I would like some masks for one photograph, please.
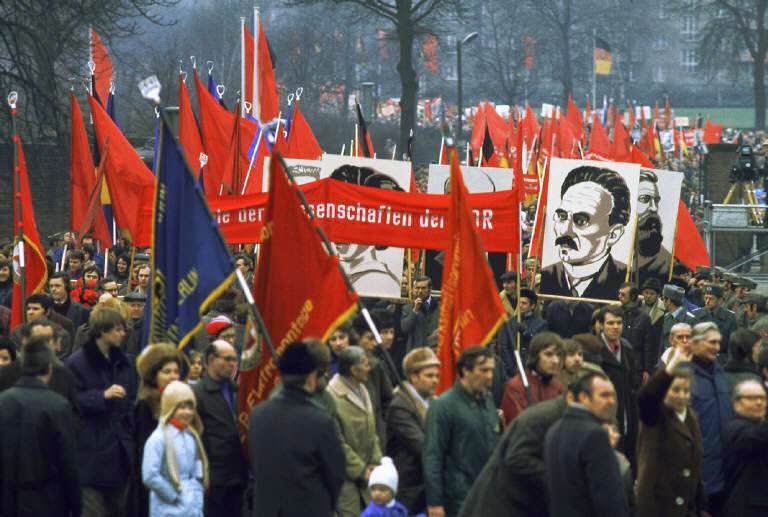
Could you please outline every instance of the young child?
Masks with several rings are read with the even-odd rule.
[[[194,385],[199,381],[202,376],[203,370],[203,361],[202,354],[198,351],[192,351],[189,355],[189,370],[187,378],[187,383],[190,385]]]
[[[372,500],[366,509],[362,512],[360,517],[408,517],[408,510],[400,503],[396,501],[395,497],[397,492],[398,482],[398,473],[390,457],[383,457],[380,465],[373,470],[369,478],[369,489]]]
[[[150,492],[150,517],[165,517],[176,516],[191,517],[203,517],[203,495],[208,486],[208,460],[199,435],[202,425],[195,408],[195,398],[191,388],[183,382],[173,380],[162,393],[160,417],[158,426],[148,439],[145,445],[142,466],[142,480]]]

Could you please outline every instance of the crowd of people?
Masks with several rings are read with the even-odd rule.
[[[29,296],[24,303],[25,323],[10,329],[12,267],[8,249],[0,253],[0,516],[238,516],[424,516],[547,515],[558,516],[767,515],[768,501],[761,485],[768,481],[768,425],[766,419],[768,304],[749,281],[714,269],[675,267],[670,282],[649,278],[639,286],[627,282],[618,289],[616,305],[595,305],[579,300],[544,300],[538,295],[535,264],[519,282],[515,272],[501,274],[499,295],[510,317],[490,345],[466,348],[457,359],[455,385],[436,397],[442,365],[435,351],[441,303],[429,277],[416,275],[407,301],[365,300],[383,340],[380,347],[362,315],[342,324],[325,343],[313,338],[289,343],[277,361],[281,384],[249,415],[246,442],[240,438],[237,414],[238,373],[242,367],[247,309],[242,293],[234,286],[216,299],[203,319],[203,328],[182,352],[170,343],[141,344],[150,271],[148,251],[116,246],[103,256],[86,236],[79,243],[68,234],[50,247],[47,292]],[[252,279],[255,259],[252,248],[236,255],[236,266]]]

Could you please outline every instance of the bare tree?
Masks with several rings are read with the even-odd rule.
[[[406,148],[410,130],[415,127],[418,87],[418,83],[413,54],[416,38],[419,33],[425,31],[425,26],[431,18],[441,11],[459,12],[461,8],[461,0],[330,0],[334,3],[355,5],[391,23],[397,33],[399,46],[399,60],[397,68],[401,83],[400,118],[400,127],[399,144],[401,149]],[[287,5],[313,4],[328,1],[328,0],[287,0]]]
[[[765,82],[766,62],[768,55],[768,33],[766,27],[766,16],[768,9],[768,0],[705,0],[697,3],[683,2],[680,9],[695,7],[697,14],[706,20],[703,27],[698,52],[701,57],[701,65],[703,69],[713,72],[733,68],[732,64],[741,62],[744,51],[748,52],[752,76],[755,113],[755,128],[764,129],[766,125],[766,86]]]

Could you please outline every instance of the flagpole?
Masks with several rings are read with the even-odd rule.
[[[26,284],[25,245],[22,206],[21,185],[21,173],[18,153],[17,150],[20,143],[20,137],[18,133],[16,114],[16,105],[18,98],[18,93],[13,91],[8,94],[7,100],[10,110],[12,125],[12,138],[14,142],[13,151],[14,175],[14,201],[13,205],[16,218],[16,231],[18,236],[19,252],[20,292],[21,295],[20,300],[22,321],[26,322],[27,318],[25,309],[26,297]]]
[[[592,103],[595,104],[596,102],[596,91],[597,87],[596,82],[596,62],[595,58],[596,42],[596,33],[597,33],[596,29],[593,29],[593,47],[592,58],[593,62],[592,73]]]
[[[252,100],[254,115],[257,120],[261,121],[260,97],[259,84],[259,45],[261,34],[260,35],[261,28],[259,8],[254,6],[253,10],[254,22],[254,50],[253,54],[254,58],[253,69],[253,100]]]
[[[247,101],[246,93],[246,66],[245,61],[246,57],[245,26],[245,17],[240,16],[241,40],[241,99],[244,101],[240,103],[240,115],[242,118],[245,114],[245,101]]]
[[[404,393],[406,393],[406,389],[393,360],[387,349],[382,346],[382,341],[381,336],[371,317],[367,308],[362,304],[358,297],[358,308],[365,320],[374,336],[377,345],[381,351],[386,363],[397,380],[397,384]],[[317,221],[311,205],[308,202],[302,189],[296,188],[295,191],[307,215],[313,223]],[[319,225],[315,224],[315,229],[319,235],[327,251],[332,256],[339,257],[335,247],[331,242],[324,231]],[[279,160],[286,175],[291,184],[297,185],[292,173],[279,153],[274,157]],[[349,291],[356,292],[346,272],[337,260],[337,265]]]

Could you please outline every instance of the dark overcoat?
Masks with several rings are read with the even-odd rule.
[[[768,423],[753,421],[737,416],[725,426],[723,441],[727,499],[725,505],[723,515],[745,517],[768,515],[768,491],[765,486],[768,479]]]

